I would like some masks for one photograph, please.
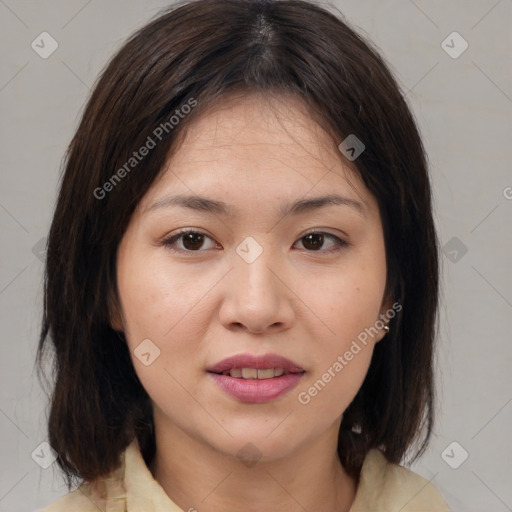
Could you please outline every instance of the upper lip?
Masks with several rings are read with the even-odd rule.
[[[248,354],[238,354],[224,359],[207,369],[208,372],[215,373],[221,373],[227,370],[238,368],[250,368],[261,369],[280,368],[290,373],[299,373],[305,371],[298,364],[282,356],[275,354],[267,354],[259,356]]]

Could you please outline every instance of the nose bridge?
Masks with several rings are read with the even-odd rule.
[[[225,325],[231,324],[244,325],[249,331],[260,332],[271,326],[290,326],[293,314],[286,286],[274,275],[280,266],[275,254],[270,248],[264,247],[252,239],[246,239],[236,249],[233,259],[233,271],[230,278],[228,292],[224,298],[224,303],[221,309],[221,319]]]
[[[267,297],[270,302],[275,294],[275,277],[270,268],[275,267],[277,264],[275,255],[268,245],[265,248],[252,237],[247,237],[236,249],[237,255],[235,259],[235,275],[236,283],[241,289],[241,293],[250,301],[251,299],[258,300]]]

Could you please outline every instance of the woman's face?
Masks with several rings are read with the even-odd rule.
[[[190,125],[185,142],[166,164],[166,171],[143,198],[133,216],[118,250],[117,275],[121,312],[113,326],[125,332],[135,369],[153,403],[156,428],[184,439],[193,440],[230,455],[251,451],[268,460],[283,457],[322,438],[335,441],[342,415],[361,386],[368,369],[375,343],[385,334],[380,317],[390,306],[384,299],[386,268],[384,238],[377,203],[356,174],[343,164],[334,144],[293,98],[269,108],[269,103],[257,96],[247,96],[210,111]],[[194,233],[178,236],[182,230]]]

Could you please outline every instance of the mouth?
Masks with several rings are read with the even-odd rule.
[[[251,403],[259,403],[271,401],[283,395],[296,386],[306,371],[297,364],[281,356],[274,354],[269,354],[262,356],[255,356],[247,354],[242,354],[225,359],[207,369],[218,386],[226,393],[242,402]]]
[[[288,371],[282,368],[265,368],[261,369],[253,368],[232,368],[219,373],[215,372],[210,372],[220,375],[229,376],[235,378],[255,380],[253,379],[263,380],[277,378],[294,373],[304,373],[304,370],[300,371]]]
[[[222,375],[228,375],[235,378],[252,379],[266,379],[275,378],[294,373],[303,373],[306,371],[296,363],[282,356],[275,354],[268,354],[259,356],[248,354],[239,354],[222,360],[211,367],[207,368],[207,372]]]

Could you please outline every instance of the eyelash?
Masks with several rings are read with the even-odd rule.
[[[186,249],[176,249],[175,245],[178,240],[183,238],[184,235],[191,234],[199,234],[211,239],[208,235],[199,231],[192,229],[185,229],[172,236],[162,241],[162,245],[173,252],[184,253],[196,253],[205,252],[205,250],[201,249],[195,251]],[[316,235],[324,235],[324,237],[333,240],[336,245],[335,249],[325,250],[305,250],[310,253],[335,253],[352,244],[328,232],[316,231],[312,231],[305,234],[297,240],[301,240],[309,235],[315,234]]]

